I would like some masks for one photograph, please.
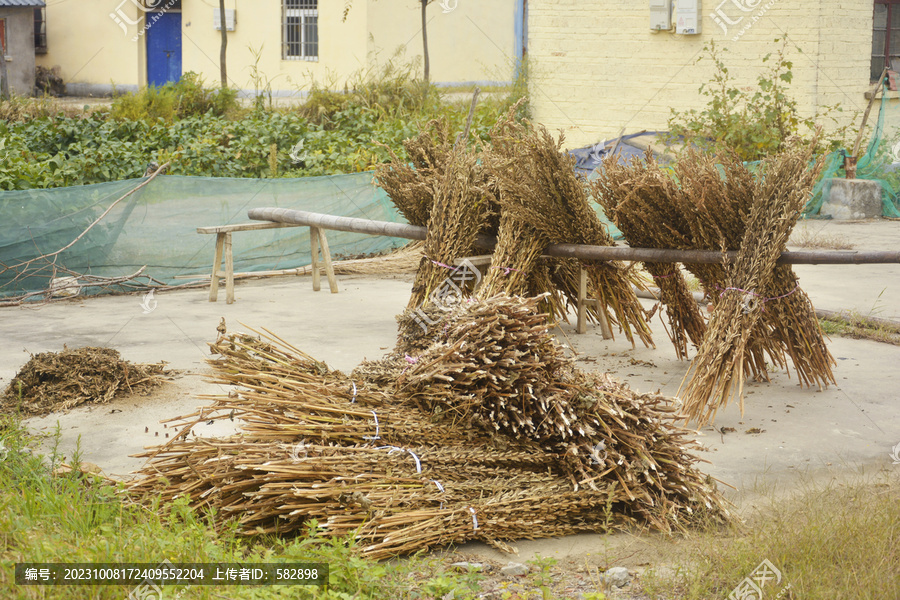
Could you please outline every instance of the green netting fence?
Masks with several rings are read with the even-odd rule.
[[[294,179],[240,179],[170,176],[159,176],[119,203],[73,246],[53,258],[41,258],[70,244],[115,201],[145,180],[139,179],[76,187],[0,192],[0,299],[18,297],[37,290],[48,290],[51,278],[82,274],[94,278],[124,278],[145,267],[140,280],[146,285],[184,285],[183,276],[208,274],[212,268],[216,235],[198,234],[195,228],[249,222],[246,212],[251,207],[272,206],[386,221],[403,221],[385,193],[374,185],[372,172],[345,175]],[[297,268],[310,263],[309,228],[298,227],[240,232],[233,235],[235,272]],[[407,240],[334,231],[327,233],[333,257],[383,252],[406,244]],[[79,293],[90,294],[124,289],[99,284],[91,285],[86,276]]]

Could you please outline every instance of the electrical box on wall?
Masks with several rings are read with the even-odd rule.
[[[235,31],[235,20],[236,18],[234,9],[225,9],[226,31]],[[221,18],[219,9],[217,7],[214,11],[214,28],[217,30],[221,30]]]
[[[650,8],[650,29],[654,31],[666,31],[670,30],[672,26],[671,19],[671,0],[650,0],[649,4]]]
[[[676,0],[675,18],[677,34],[693,35],[701,33],[701,0]]]

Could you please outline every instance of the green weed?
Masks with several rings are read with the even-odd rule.
[[[165,558],[172,562],[325,563],[329,566],[329,582],[327,587],[307,586],[226,586],[165,586],[165,597],[208,600],[223,598],[265,600],[287,597],[312,600],[397,600],[431,598],[424,590],[473,590],[476,582],[471,575],[445,572],[423,559],[415,558],[396,564],[379,563],[360,558],[354,540],[311,537],[319,525],[311,521],[306,535],[290,538],[271,536],[244,537],[236,532],[236,526],[212,527],[210,516],[189,509],[187,497],[162,510],[158,504],[147,507],[129,503],[121,485],[76,469],[65,471],[57,468],[63,463],[80,465],[80,451],[67,459],[58,452],[59,429],[48,457],[41,457],[30,449],[36,442],[15,417],[2,415],[0,421],[0,597],[19,600],[53,597],[65,600],[122,600],[135,586],[18,586],[14,579],[14,563],[33,562],[89,563],[116,562],[160,564]]]
[[[896,345],[900,345],[900,332],[882,325],[877,325],[867,320],[859,313],[852,311],[848,313],[842,313],[832,317],[818,319],[824,333],[830,336],[839,336],[857,339],[863,339]]]
[[[220,117],[238,112],[237,91],[231,88],[217,89],[206,89],[203,79],[197,73],[189,72],[184,74],[178,82],[158,87],[148,86],[135,93],[128,93],[117,96],[112,103],[110,114],[113,119],[133,121],[146,121],[152,123],[159,121],[170,124],[177,118],[181,119],[209,114]]]

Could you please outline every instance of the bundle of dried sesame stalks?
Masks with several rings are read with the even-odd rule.
[[[768,380],[768,364],[786,368],[789,356],[803,385],[834,383],[831,357],[811,304],[790,267],[774,262],[783,250],[820,170],[822,162],[814,160],[809,146],[793,145],[782,153],[762,161],[753,172],[736,157],[726,154],[710,155],[689,151],[672,169],[671,175],[660,169],[651,156],[624,166],[608,160],[592,188],[597,198],[633,246],[690,250],[738,250],[741,254],[733,264],[688,264],[684,267],[697,276],[715,307],[709,327],[705,328],[675,266],[646,264],[662,290],[678,354],[685,357],[687,339],[700,347],[682,388],[686,414],[701,425],[714,418],[716,412],[736,394],[740,397],[745,376]]]
[[[607,215],[623,233],[632,246],[647,248],[690,248],[689,228],[681,209],[686,203],[686,194],[671,177],[659,168],[652,153],[648,152],[645,162],[620,163],[616,160],[607,161],[599,175],[592,183],[592,193]],[[698,347],[706,332],[706,323],[700,312],[677,263],[644,262],[644,266],[653,278],[660,291],[660,299],[665,306],[670,326],[672,340],[679,358],[688,358],[688,342]]]
[[[377,171],[376,179],[410,223],[428,226],[425,252],[408,307],[424,310],[435,297],[441,298],[445,282],[456,270],[454,261],[476,254],[475,241],[479,233],[498,238],[480,294],[483,298],[498,294],[543,296],[541,309],[555,319],[567,319],[569,309],[577,304],[582,265],[588,273],[587,295],[598,302],[587,304],[587,318],[602,323],[609,332],[616,323],[632,344],[636,335],[646,346],[653,343],[645,315],[631,284],[643,285],[637,274],[621,263],[606,261],[581,262],[577,260],[541,257],[542,250],[551,243],[615,244],[590,204],[586,182],[574,172],[574,158],[562,150],[563,138],[555,139],[544,128],[514,119],[518,103],[492,128],[490,144],[451,144],[447,126],[434,120],[421,135],[404,143],[414,165],[405,164],[396,157]],[[467,288],[455,295],[469,295],[473,289]]]
[[[433,182],[442,176],[446,168],[445,164],[452,147],[451,136],[447,123],[442,121],[431,120],[416,137],[405,140],[403,144],[409,156],[410,163],[400,160],[390,147],[385,146],[392,157],[392,162],[380,165],[375,172],[376,181],[388,194],[397,208],[410,224],[427,227],[433,201],[434,190]]]
[[[476,153],[462,145],[450,149],[445,159],[443,174],[433,180],[433,201],[428,222],[428,231],[424,247],[424,255],[417,272],[408,306],[414,308],[447,294],[442,289],[445,281],[455,270],[453,263],[456,258],[470,256],[475,253],[475,240],[491,212],[494,197],[484,178]]]
[[[736,196],[749,206],[736,260],[725,268],[726,276],[722,286],[717,288],[717,300],[707,333],[680,391],[687,416],[701,424],[713,420],[718,409],[727,404],[733,395],[738,394],[743,412],[743,382],[746,369],[744,357],[754,345],[762,346],[777,364],[786,364],[785,353],[789,354],[802,382],[808,385],[813,382],[822,386],[835,381],[830,367],[835,363],[827,348],[811,302],[802,290],[790,266],[775,263],[786,247],[788,239],[821,169],[821,161],[813,161],[812,146],[795,146],[760,163],[755,178],[735,158],[724,162],[726,186],[742,179],[748,182],[740,187],[741,195],[726,192],[726,197],[734,202]],[[744,176],[740,179],[734,175],[739,172]]]
[[[665,397],[637,394],[606,376],[585,374],[574,367],[547,331],[547,319],[536,312],[540,299],[502,296],[432,307],[437,325],[424,329],[406,320],[407,336],[384,360],[364,363],[349,377],[330,369],[270,334],[263,339],[241,334],[224,335],[211,347],[221,357],[213,362],[218,383],[236,386],[233,392],[195,414],[177,418],[184,426],[169,443],[145,454],[150,460],[129,490],[134,497],[165,502],[187,495],[193,508],[212,507],[219,522],[236,519],[244,532],[301,532],[312,518],[319,522],[319,535],[353,535],[361,542],[363,555],[380,558],[468,540],[481,540],[508,551],[508,541],[604,530],[638,524],[665,531],[686,527],[697,517],[727,519],[727,510],[714,482],[693,466],[698,459],[687,451],[694,445],[674,423],[678,416]],[[241,422],[241,433],[225,439],[190,437],[193,423],[231,417]]]
[[[546,270],[538,269],[538,250],[550,244],[565,243],[608,246],[616,244],[591,205],[586,182],[574,170],[575,158],[562,149],[565,137],[561,134],[556,140],[544,127],[514,120],[514,108],[492,129],[490,149],[484,159],[497,192],[503,220],[500,232],[500,247],[508,236],[515,241],[506,243],[520,252],[516,257],[510,251],[494,255],[495,278],[510,267],[535,275],[535,282],[550,283],[550,288],[540,289],[532,283],[528,292],[561,294],[566,303],[556,302],[555,316],[565,318],[565,305],[573,306],[577,303],[580,269],[583,263],[588,275],[588,296],[600,301],[588,307],[587,315],[592,320],[618,324],[628,340],[634,343],[635,334],[647,346],[653,343],[643,310],[633,290],[632,284],[643,285],[634,272],[623,264],[612,261],[580,262],[575,259],[550,259]],[[510,293],[523,293],[515,289],[502,289]],[[490,292],[501,291],[491,287]]]

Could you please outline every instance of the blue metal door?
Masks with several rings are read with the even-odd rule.
[[[170,82],[177,82],[182,74],[182,52],[181,13],[170,12],[164,13],[157,13],[149,12],[145,14],[146,22],[149,26],[146,32],[147,42],[147,65],[148,81],[150,85],[160,86]]]

